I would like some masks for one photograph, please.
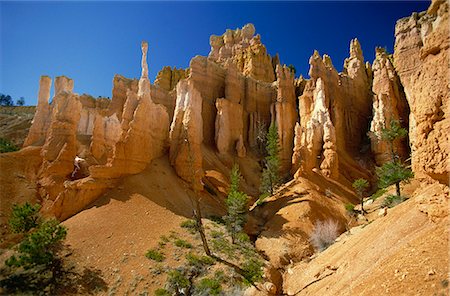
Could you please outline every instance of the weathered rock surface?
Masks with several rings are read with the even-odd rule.
[[[173,69],[169,66],[165,66],[161,71],[159,71],[154,82],[154,86],[158,86],[167,91],[170,91],[174,89],[179,81],[186,78],[189,74],[189,69],[177,69],[175,66]]]
[[[251,24],[246,24],[243,28],[234,30],[227,30],[223,35],[219,36],[212,35],[210,38],[211,52],[210,50],[209,58],[218,63],[225,65],[229,63],[236,65],[240,72],[255,79],[267,82],[271,82],[275,80],[274,68],[272,64],[272,58],[268,55],[265,47],[260,40],[260,35],[255,35],[255,27]]]
[[[52,81],[50,77],[46,76],[41,76],[39,85],[38,102],[35,115],[27,137],[24,142],[23,146],[26,147],[38,142],[42,143],[45,138],[50,121],[50,116],[51,112],[49,104],[51,83]]]
[[[449,182],[450,163],[449,159],[450,147],[449,143],[450,117],[450,105],[449,75],[449,69],[448,65],[450,41],[449,26],[449,6],[448,1],[433,1],[427,12],[415,13],[411,16],[399,20],[396,25],[395,36],[394,64],[404,88],[411,111],[409,120],[410,124],[409,132],[412,158],[412,169],[417,174],[425,173],[445,184]]]
[[[358,155],[362,141],[367,131],[363,127],[368,126],[368,119],[371,113],[371,96],[369,75],[365,65],[360,45],[355,38],[350,44],[350,57],[345,60],[343,73],[338,73],[335,69],[328,54],[321,57],[316,50],[310,60],[310,67],[309,74],[311,79],[306,82],[303,93],[299,98],[300,123],[295,127],[295,146],[292,160],[294,172],[300,169],[299,173],[304,170],[309,171],[314,168],[320,169],[323,174],[329,177],[338,178],[340,158],[352,162],[352,156]]]
[[[389,57],[383,49],[377,47],[376,52],[376,57],[372,65],[373,79],[372,88],[373,94],[373,117],[370,128],[371,149],[375,158],[376,164],[380,166],[384,163],[391,160],[391,148],[387,142],[382,139],[381,135],[382,129],[389,128],[392,121],[398,121],[404,127],[408,127],[409,108],[407,104],[403,89]],[[403,139],[394,141],[392,149],[402,160],[406,160],[409,151],[407,146],[406,139]]]

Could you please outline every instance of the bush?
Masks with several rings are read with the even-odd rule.
[[[182,239],[177,239],[177,241],[176,239],[174,243],[175,245],[176,246],[182,248],[192,248],[192,244]]]
[[[382,207],[387,207],[391,208],[401,203],[406,200],[406,198],[401,196],[393,195],[388,195],[384,200],[382,204]]]
[[[252,284],[257,282],[261,280],[263,277],[263,273],[262,269],[263,265],[263,262],[254,258],[250,258],[245,262],[244,263],[242,267],[243,272],[242,276],[244,277],[244,282],[248,284]]]
[[[385,188],[384,188],[377,190],[371,197],[371,199],[375,201],[377,199],[383,195],[387,192],[387,189]]]
[[[17,151],[21,149],[15,145],[10,141],[6,139],[2,138],[0,138],[0,153],[4,153]]]
[[[165,258],[164,254],[155,249],[149,249],[145,255],[145,256],[150,259],[159,262],[161,262],[166,259]]]
[[[180,225],[181,227],[186,229],[191,233],[193,234],[196,233],[197,229],[197,224],[195,220],[190,219],[183,221]]]
[[[216,262],[211,257],[205,256],[200,256],[193,253],[188,253],[185,257],[189,265],[195,267],[200,268],[204,268],[202,267],[212,265]]]
[[[313,245],[316,250],[320,251],[324,250],[333,244],[338,235],[338,225],[336,221],[330,220],[325,221],[320,221],[315,224],[314,229],[311,235],[310,240],[311,244]]]
[[[173,295],[167,290],[162,288],[158,288],[160,289],[155,290],[154,295],[157,296],[169,296]]]
[[[18,204],[13,205],[12,210],[11,218],[9,220],[9,225],[12,232],[17,233],[25,233],[38,226],[39,220],[39,213],[40,205],[38,204],[32,205],[27,202],[22,205],[16,205]]]
[[[19,256],[12,255],[5,263],[9,266],[21,267],[28,269],[41,265],[48,266],[54,262],[56,253],[59,249],[61,245],[61,241],[65,239],[67,232],[66,228],[60,225],[58,221],[54,219],[42,222],[35,231],[27,235],[23,241],[19,244],[18,248]]]
[[[196,287],[197,294],[204,295],[220,295],[222,291],[222,288],[220,283],[218,280],[209,278],[202,278],[199,283]]]
[[[356,215],[354,214],[356,213],[354,208],[356,207],[352,204],[348,203],[346,205],[345,203],[345,208],[347,212],[348,215],[352,216]]]
[[[170,292],[175,292],[176,295],[181,295],[179,294],[182,289],[189,289],[190,287],[190,282],[188,278],[186,276],[183,270],[179,269],[176,269],[169,271],[167,279],[167,290]]]

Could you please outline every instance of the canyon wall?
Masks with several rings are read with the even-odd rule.
[[[395,28],[395,36],[394,65],[404,89],[411,113],[409,117],[409,131],[412,159],[412,167],[416,175],[426,174],[448,185],[450,167],[449,156],[450,150],[449,143],[450,118],[449,101],[449,48],[450,44],[449,19],[449,6],[448,1],[438,0],[432,2],[427,12],[414,13],[410,16],[399,20]]]

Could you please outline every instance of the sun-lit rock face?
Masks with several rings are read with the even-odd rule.
[[[376,57],[372,65],[373,79],[372,85],[373,97],[373,118],[370,127],[370,131],[371,149],[374,155],[376,164],[380,166],[384,163],[391,160],[391,149],[388,143],[382,139],[381,135],[383,128],[389,128],[392,121],[398,121],[403,127],[408,128],[408,122],[409,108],[399,79],[391,62],[391,59],[383,48],[376,48]],[[392,147],[394,151],[401,159],[405,160],[408,155],[408,149],[406,139],[401,139],[394,142]]]
[[[299,98],[299,114],[300,122],[295,128],[295,146],[292,160],[293,166],[293,172],[309,171],[315,168],[320,170],[324,175],[335,178],[339,175],[339,169],[338,155],[342,155],[346,161],[359,154],[363,140],[366,136],[368,123],[372,110],[372,105],[369,72],[364,60],[359,42],[355,39],[350,42],[350,57],[345,60],[343,73],[338,73],[335,69],[328,54],[321,57],[316,50],[311,58],[309,74],[311,79],[306,82],[303,93]]]
[[[51,111],[49,103],[51,85],[52,81],[50,77],[46,76],[41,76],[39,86],[38,101],[36,111],[28,135],[23,144],[24,147],[32,145],[41,142],[41,146],[45,138],[50,121],[50,117]]]
[[[228,30],[221,36],[211,35],[210,40],[211,50],[209,54],[210,59],[220,64],[225,65],[229,63],[233,63],[238,68],[240,72],[257,80],[268,82],[273,82],[275,78],[274,68],[272,64],[272,58],[268,55],[265,47],[261,42],[260,35],[255,35],[255,28],[253,24],[246,24],[243,28],[234,30]]]
[[[189,74],[189,69],[178,69],[175,67],[166,66],[162,68],[162,70],[158,72],[156,78],[154,82],[154,85],[159,87],[167,91],[170,91],[176,88],[177,83],[182,79],[185,79]]]
[[[394,65],[404,89],[411,111],[409,119],[409,131],[412,159],[412,169],[417,174],[425,173],[445,184],[448,184],[450,167],[449,156],[450,150],[449,139],[450,121],[449,106],[450,102],[449,79],[449,69],[448,65],[450,41],[449,26],[449,6],[448,1],[439,0],[432,2],[427,12],[413,13],[412,16],[401,19],[396,24],[395,33]]]

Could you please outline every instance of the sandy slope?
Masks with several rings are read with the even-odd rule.
[[[352,229],[351,234],[343,234],[337,242],[310,262],[302,262],[289,267],[284,277],[284,290],[289,295],[447,295],[449,263],[448,255],[448,204],[449,194],[448,187],[436,183],[430,184],[423,183],[412,195],[411,199],[388,211],[388,215],[364,226]]]
[[[137,295],[141,292],[146,291],[152,292],[156,288],[162,287],[165,280],[165,275],[154,275],[153,270],[155,263],[143,256],[148,249],[156,247],[162,235],[168,236],[175,230],[180,238],[187,235],[180,227],[180,223],[192,214],[192,206],[185,190],[185,184],[179,180],[168,163],[165,157],[153,161],[151,165],[142,173],[124,178],[119,186],[102,197],[87,209],[67,220],[63,224],[69,228],[67,241],[73,253],[69,258],[80,266],[84,266],[100,270],[109,288],[102,293],[117,295]],[[165,261],[164,265],[176,266],[176,262]],[[208,205],[208,200],[204,196],[204,200]],[[207,208],[204,212],[211,212]],[[169,248],[168,253],[173,252]]]

